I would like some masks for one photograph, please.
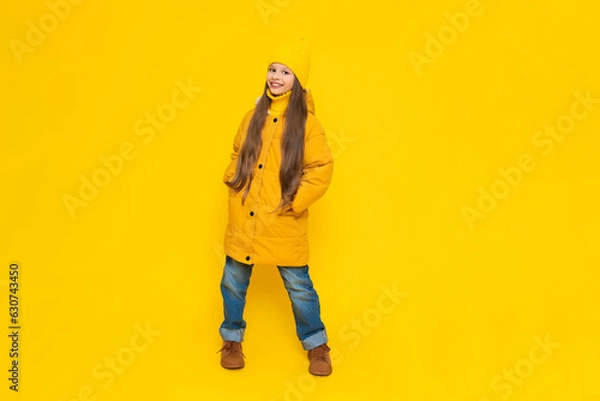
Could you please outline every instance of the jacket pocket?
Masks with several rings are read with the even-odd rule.
[[[307,219],[305,213],[297,213],[291,209],[288,209],[282,213],[280,210],[273,210],[273,208],[265,205],[260,208],[259,224],[257,224],[257,235],[274,238],[283,238],[300,237],[306,235],[307,231]]]

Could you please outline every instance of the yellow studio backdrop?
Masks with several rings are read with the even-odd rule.
[[[600,127],[600,7],[593,1],[522,2],[514,0],[453,0],[421,2],[320,2],[312,0],[122,2],[82,0],[31,0],[4,5],[0,24],[2,80],[0,294],[2,400],[84,401],[107,400],[227,400],[596,401],[600,400],[600,297],[598,293],[600,250],[598,135]],[[263,88],[270,47],[301,34],[312,41],[311,89],[335,159],[334,177],[327,194],[310,209],[311,274],[320,297],[334,362],[334,374],[326,379],[309,376],[307,356],[296,339],[292,312],[281,280],[274,266],[256,266],[247,298],[246,369],[228,372],[219,366],[222,305],[219,283],[224,262],[222,243],[226,222],[227,190],[221,181],[239,123]]]

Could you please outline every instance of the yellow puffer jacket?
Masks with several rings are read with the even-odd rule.
[[[250,191],[243,205],[242,203],[243,190],[237,193],[229,188],[228,212],[229,220],[225,235],[224,246],[225,253],[237,261],[248,264],[267,264],[283,266],[303,266],[308,263],[309,251],[307,235],[308,207],[324,194],[330,183],[333,170],[333,159],[323,128],[314,115],[314,105],[310,91],[307,95],[308,116],[306,122],[304,164],[302,179],[291,209],[282,214],[277,208],[281,198],[281,189],[279,179],[279,172],[281,160],[281,137],[285,122],[285,117],[281,116],[268,115],[262,133],[262,148],[253,172],[253,178]],[[226,170],[223,179],[225,183],[234,176],[238,156],[241,146],[244,142],[253,110],[244,116],[235,138],[230,163]]]

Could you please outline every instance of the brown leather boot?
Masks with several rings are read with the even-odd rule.
[[[244,367],[245,363],[243,358],[245,357],[242,352],[242,346],[240,342],[229,341],[225,341],[222,348],[217,352],[221,352],[221,366],[226,369],[240,369]]]
[[[309,372],[314,375],[319,376],[329,376],[332,372],[332,366],[330,357],[329,353],[330,349],[326,343],[319,346],[308,351],[308,356],[310,360]]]

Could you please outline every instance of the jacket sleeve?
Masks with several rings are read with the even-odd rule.
[[[330,184],[333,172],[333,157],[329,148],[326,135],[320,124],[316,122],[314,125],[314,132],[309,135],[305,145],[304,165],[302,178],[298,190],[292,203],[292,208],[296,213],[301,213],[321,197],[326,191]]]
[[[224,173],[223,178],[223,183],[229,182],[233,177],[236,171],[237,161],[241,147],[242,143],[242,138],[244,135],[247,128],[248,118],[247,114],[243,119],[239,127],[233,143],[233,150],[231,154],[231,159],[229,164]]]

